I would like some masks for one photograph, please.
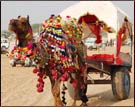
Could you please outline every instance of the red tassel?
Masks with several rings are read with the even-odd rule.
[[[72,66],[69,67],[69,71],[71,74],[74,70],[74,67]]]
[[[97,44],[101,43],[103,41],[99,38],[94,42]]]
[[[42,87],[44,87],[44,82],[42,83],[38,83],[36,86],[37,88]]]
[[[67,81],[68,79],[68,74],[66,73],[64,73],[60,78],[61,81]]]
[[[38,82],[43,83],[43,79],[42,78],[38,78]]]
[[[36,73],[40,71],[38,70],[40,69],[36,68],[34,70],[33,68],[33,73]]]
[[[96,25],[90,24],[88,25],[90,30],[94,33],[97,39],[95,42],[96,44],[97,42],[97,44],[102,42],[100,33],[101,27],[100,25]]]
[[[57,75],[52,76],[53,79],[56,80],[58,78]]]
[[[78,83],[77,79],[74,79],[71,83],[73,87],[73,88],[77,88],[78,84]]]
[[[119,58],[117,56],[116,60],[116,64],[120,65],[121,64],[124,62]]]
[[[118,58],[119,55],[122,43],[122,34],[125,33],[125,28],[120,28],[120,29],[117,36],[117,54],[116,54]]]
[[[57,70],[52,70],[51,74],[52,72],[52,75],[56,75],[57,74]]]
[[[38,87],[37,91],[40,93],[41,92],[43,92],[43,87]]]
[[[44,74],[39,72],[37,75],[41,78],[45,75]]]
[[[66,16],[66,18],[72,18],[70,16]]]

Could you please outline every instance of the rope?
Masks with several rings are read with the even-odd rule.
[[[68,103],[64,100],[66,100],[65,95],[65,90],[67,90],[67,88],[63,82],[62,94],[62,103],[65,105]]]

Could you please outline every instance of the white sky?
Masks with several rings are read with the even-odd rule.
[[[7,30],[8,28],[8,24],[10,19],[15,18],[17,18],[18,15],[25,16],[29,15],[30,17],[30,23],[32,24],[37,23],[41,23],[46,19],[52,14],[56,14],[57,15],[62,11],[73,4],[77,3],[79,1],[2,1],[1,4],[1,30]],[[120,8],[128,14],[131,18],[133,25],[134,23],[134,1],[112,1],[113,4]]]

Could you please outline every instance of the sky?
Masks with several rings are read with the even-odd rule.
[[[42,23],[45,19],[49,18],[51,14],[53,14],[57,15],[65,9],[74,4],[80,2],[78,1],[2,1],[1,4],[1,30],[8,30],[8,24],[11,18],[17,18],[17,16],[22,15],[20,16],[25,16],[29,15],[30,17],[30,24],[38,23]],[[134,24],[134,1],[112,1],[113,4],[121,9],[126,13],[127,13],[129,17],[130,17],[133,24]]]

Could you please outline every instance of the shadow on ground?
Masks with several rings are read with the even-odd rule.
[[[131,86],[129,98],[125,100],[118,100],[115,98],[114,97],[112,91],[112,89],[99,93],[93,96],[88,95],[89,100],[87,104],[89,105],[87,106],[109,106],[114,105],[114,104],[119,102],[128,100],[129,99],[134,99],[134,85],[132,82]],[[132,104],[130,105],[135,105],[133,104]],[[123,105],[124,107],[124,104]]]

